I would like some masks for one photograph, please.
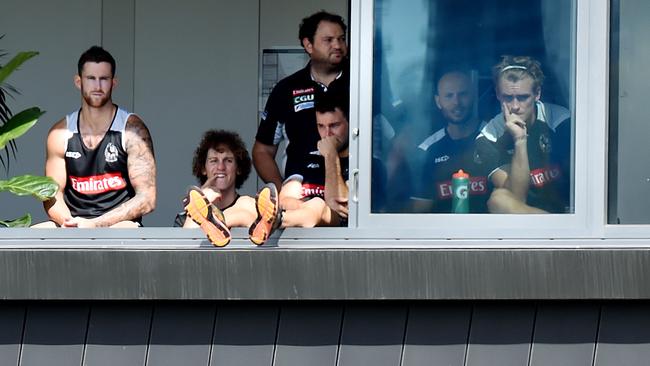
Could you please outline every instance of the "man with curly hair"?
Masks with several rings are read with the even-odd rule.
[[[238,134],[223,130],[210,130],[205,132],[198,147],[195,151],[192,166],[192,172],[200,184],[201,188],[191,187],[184,203],[186,212],[177,215],[174,225],[189,228],[201,227],[206,233],[211,242],[217,246],[224,246],[230,242],[230,227],[247,227],[251,225],[257,216],[254,199],[250,196],[240,195],[237,191],[247,179],[251,171],[251,159],[244,143]],[[188,214],[192,220],[186,220]]]

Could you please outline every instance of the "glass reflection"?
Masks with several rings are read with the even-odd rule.
[[[456,211],[451,202],[468,197],[470,213],[573,212],[572,194],[572,135],[571,112],[572,93],[570,77],[573,3],[560,0],[535,0],[522,7],[522,2],[509,0],[468,1],[376,0],[375,5],[375,23],[373,97],[373,119],[372,212],[408,213],[415,212],[449,213]],[[520,55],[539,67],[540,79],[524,67],[525,63],[510,57],[495,76],[496,65],[504,61],[503,55]],[[463,187],[456,186],[451,176],[461,169],[470,175]],[[516,153],[515,142],[525,138],[524,155]],[[499,74],[506,66],[522,66],[504,71],[505,81],[499,86]],[[510,80],[514,74],[520,75],[515,81]]]

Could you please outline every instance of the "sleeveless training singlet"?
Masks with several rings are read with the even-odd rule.
[[[124,148],[124,133],[127,120],[131,114],[116,106],[116,112],[110,127],[97,147],[93,149],[86,148],[79,131],[79,118],[80,110],[66,116],[66,124],[69,136],[66,142],[65,157],[67,178],[64,193],[64,199],[73,216],[88,218],[97,217],[127,201],[136,195],[128,177],[127,160],[127,154]]]

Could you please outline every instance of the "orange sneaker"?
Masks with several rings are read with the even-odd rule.
[[[221,247],[225,246],[230,242],[231,236],[230,231],[225,222],[225,218],[221,210],[209,201],[198,187],[190,187],[187,195],[183,200],[185,210],[190,218],[199,225],[210,241],[214,246]]]
[[[268,183],[259,190],[256,196],[256,203],[257,217],[256,219],[249,229],[249,237],[252,242],[257,245],[263,245],[275,229],[280,226],[281,221],[278,194],[276,187],[273,183]]]

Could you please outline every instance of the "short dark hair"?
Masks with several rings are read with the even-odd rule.
[[[338,15],[334,14],[322,10],[302,19],[301,23],[299,27],[299,33],[298,37],[301,45],[304,38],[310,39],[308,40],[313,43],[315,34],[321,21],[325,21],[337,24],[342,28],[344,35],[346,32],[347,28],[342,17]]]
[[[346,118],[349,119],[349,93],[342,92],[341,90],[331,88],[326,91],[318,91],[315,96],[314,107],[316,112],[319,113],[335,112],[336,107],[341,110]]]
[[[520,56],[504,55],[499,63],[493,67],[493,80],[496,88],[498,88],[501,78],[515,83],[525,77],[530,77],[533,81],[533,87],[536,92],[541,92],[541,88],[545,77],[542,71],[540,62],[529,56]]]
[[[88,62],[92,62],[96,63],[107,62],[111,65],[111,72],[113,77],[115,76],[116,68],[116,64],[115,60],[111,54],[100,46],[92,46],[81,55],[78,61],[78,75],[81,76],[84,64]]]
[[[230,149],[234,155],[237,167],[237,173],[235,187],[239,190],[250,174],[251,170],[251,159],[245,144],[239,135],[234,132],[223,130],[208,130],[203,135],[201,141],[195,151],[193,159],[192,168],[193,175],[197,178],[201,185],[207,180],[207,176],[203,174],[209,149],[211,148],[216,150],[219,145],[224,145]]]

